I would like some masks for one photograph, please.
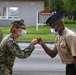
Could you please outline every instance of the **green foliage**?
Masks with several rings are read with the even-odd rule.
[[[64,6],[63,0],[51,0],[50,3],[51,1],[50,6],[51,9],[52,7],[52,10],[57,11],[63,11],[63,4]]]
[[[45,4],[44,2],[44,10],[49,10],[49,0],[44,0]]]
[[[76,29],[76,24],[65,24],[65,26],[71,28]]]
[[[23,40],[28,41],[26,40],[31,41],[33,39],[35,39],[39,37],[43,38],[44,41],[48,41],[49,43],[49,41],[54,42],[56,37],[55,35],[51,35],[53,36],[46,34],[48,35],[28,35],[28,34],[24,36],[18,38],[18,40]]]
[[[37,31],[36,32],[36,27],[34,26],[30,26],[32,27],[28,27],[27,30],[27,34],[26,35],[21,37],[16,40],[18,40],[31,41],[33,39],[37,38],[38,37],[42,37],[44,41],[49,41],[54,42],[56,37],[56,35],[52,35],[50,31],[50,27],[48,26],[39,26],[39,30]],[[9,27],[0,27],[0,28],[3,32],[3,37],[4,37],[9,34]],[[69,24],[70,21],[72,23],[70,20],[64,20],[69,22],[66,23],[65,24],[66,27],[75,28],[76,30],[76,24]]]
[[[64,20],[65,24],[76,24],[76,20],[65,20],[65,22]]]
[[[75,9],[76,3],[75,5],[76,1],[76,0],[63,0],[64,2],[64,8],[68,15],[69,14],[73,14],[73,13],[76,8]]]
[[[50,28],[49,26],[39,26],[38,31],[36,31],[36,27],[35,26],[31,26],[25,29],[27,29],[27,34],[26,35],[19,38],[16,40],[20,40],[31,41],[33,39],[37,38],[38,37],[42,37],[44,41],[54,41],[56,37],[55,35],[51,35]],[[9,27],[0,27],[0,29],[1,29],[3,33],[3,37],[4,37],[9,34]]]
[[[49,10],[49,8],[51,12],[52,10],[57,11],[61,11],[65,13],[67,16],[68,14],[68,18],[74,15],[74,10],[75,12],[76,10],[76,0],[44,0],[45,2],[44,6],[45,10]],[[50,2],[50,3],[49,4],[49,2]],[[74,16],[74,17],[75,17],[76,16]]]
[[[32,27],[28,27],[27,30],[27,34],[31,34],[42,35],[50,34],[50,27],[48,26],[39,26],[38,31],[36,31],[36,27],[34,26]]]
[[[9,27],[7,26],[8,27],[4,26],[0,26],[0,28],[2,31],[2,32],[7,34],[8,32],[9,34]]]

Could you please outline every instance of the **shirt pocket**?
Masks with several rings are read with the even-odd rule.
[[[62,52],[66,54],[69,52],[68,46],[67,46],[65,41],[61,41],[60,46]]]

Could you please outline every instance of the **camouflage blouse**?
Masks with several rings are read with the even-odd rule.
[[[22,51],[18,44],[16,40],[14,38],[12,34],[10,34],[6,36],[2,41],[0,45],[0,75],[10,75],[10,73],[12,70],[14,63],[16,57],[24,59],[22,58],[26,58],[31,55],[31,54],[34,49],[35,48],[33,44],[29,43],[31,44],[23,50]]]

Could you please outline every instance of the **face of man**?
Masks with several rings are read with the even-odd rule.
[[[63,22],[61,18],[60,20],[58,20],[51,25],[51,29],[52,28],[56,29],[54,30],[57,31],[63,27]]]
[[[56,21],[51,25],[51,30],[55,32],[53,33],[60,33],[58,32],[62,29],[63,25],[63,21],[61,19]]]

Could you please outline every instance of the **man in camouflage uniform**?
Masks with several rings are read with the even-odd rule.
[[[32,41],[28,47],[27,47],[23,50],[22,51],[18,44],[16,40],[17,38],[24,35],[25,33],[26,35],[26,27],[23,20],[19,20],[17,21],[13,21],[11,24],[10,31],[11,33],[5,37],[2,41],[0,45],[0,75],[11,75],[12,74],[12,70],[14,63],[16,57],[24,59],[22,58],[26,58],[30,56],[35,47],[34,46],[36,43],[37,45],[37,39],[32,40]]]
[[[0,43],[2,41],[3,37],[3,33],[1,29],[0,30]]]

